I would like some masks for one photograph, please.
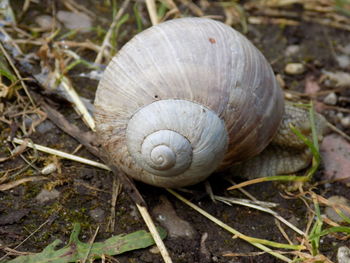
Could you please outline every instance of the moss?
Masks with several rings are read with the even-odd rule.
[[[32,182],[25,185],[26,189],[25,188],[24,200],[31,200],[35,198],[40,192],[42,189],[42,183],[36,183]],[[26,176],[31,176],[30,174],[33,172],[30,168],[31,172],[27,173]]]

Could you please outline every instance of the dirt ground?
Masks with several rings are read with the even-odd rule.
[[[47,175],[47,179],[25,183],[0,192],[0,258],[9,252],[5,248],[14,248],[25,240],[16,250],[23,252],[39,252],[56,239],[68,241],[74,221],[82,225],[81,241],[89,241],[98,226],[101,226],[95,240],[100,241],[116,234],[132,232],[146,227],[134,204],[123,190],[119,193],[116,204],[115,226],[113,232],[109,231],[113,177],[110,172],[40,152],[27,149],[19,156],[0,162],[0,176],[7,176],[6,183],[30,176],[40,176],[40,171],[46,164],[55,163],[59,169]],[[334,55],[339,53],[339,48],[349,44],[350,32],[345,26],[322,25],[318,19],[307,19],[308,10],[302,4],[266,9],[252,8],[245,2],[238,2],[245,12],[246,24],[239,21],[233,26],[244,33],[262,52],[271,64],[275,73],[284,80],[286,93],[297,94],[304,93],[306,80],[312,78],[319,84],[322,92],[330,90],[321,79],[324,71],[340,71],[350,73],[350,68],[341,68]],[[150,212],[159,204],[161,196],[169,201],[180,218],[188,222],[193,232],[191,237],[167,237],[164,242],[174,262],[283,262],[266,253],[256,254],[259,250],[224,230],[190,208],[163,189],[136,182],[137,187],[146,201]],[[229,206],[220,202],[213,202],[206,193],[204,183],[189,188],[188,192],[182,194],[191,201],[222,221],[248,236],[284,243],[288,243],[271,215],[249,208],[237,205]],[[287,195],[288,184],[267,182],[249,186],[244,189],[259,200],[277,203],[276,212],[299,228],[304,230],[310,221],[312,201],[305,197]],[[22,125],[29,127],[32,122],[31,118],[40,110],[27,107],[30,103],[22,88],[15,95],[1,98],[3,116],[0,122],[0,158],[8,157],[14,145],[6,141],[9,136],[19,137],[24,135]],[[33,142],[94,160],[99,161],[75,140],[55,126],[49,119],[39,124],[29,137]],[[102,29],[107,30],[112,20],[112,10],[107,6],[108,1],[88,1],[76,1],[90,10],[95,10],[99,18],[92,19],[94,31],[63,36],[69,30],[65,29],[57,35],[72,41],[83,42],[87,40],[100,45],[103,38]],[[34,0],[18,22],[18,27],[31,34],[33,40],[43,36],[43,32],[29,29],[38,26],[31,18],[44,14],[51,15],[58,10],[68,10],[66,5],[59,1],[44,1],[40,6]],[[317,184],[324,177],[322,164],[313,180],[302,187],[305,191],[309,190],[326,198],[338,194],[350,200],[349,186],[341,182]],[[79,65],[67,73],[74,87],[81,96],[93,101],[98,81],[80,77],[79,73],[92,71],[83,65]],[[339,246],[350,246],[349,236],[338,235],[327,235],[321,238],[319,252],[335,262]],[[147,248],[116,256],[114,260],[107,258],[107,262],[163,262],[161,256],[153,249]],[[136,21],[133,9],[135,2],[131,1],[125,12],[129,14],[129,20],[119,28],[119,36],[116,41],[118,49],[135,34]],[[224,179],[227,172],[211,176],[209,180],[216,195],[246,198],[239,190],[229,191],[225,190],[232,185]],[[52,105],[66,117],[68,121],[77,125],[84,131],[89,131],[68,102],[57,100]],[[225,21],[225,12],[221,5],[211,4],[205,10],[202,6],[204,1],[194,1],[196,5],[207,15],[217,15],[220,21]],[[322,112],[328,120],[349,135],[350,128],[343,127],[337,119],[338,109],[327,107]],[[343,89],[336,92],[337,96],[348,99],[335,104],[339,108],[348,110],[342,113],[349,116],[350,102],[350,89]],[[299,62],[305,64],[305,72],[297,75],[289,75],[284,72],[285,65],[291,62]],[[86,60],[92,62],[97,54],[89,49],[69,47]],[[44,52],[43,46],[32,44],[20,44],[25,54],[37,54],[40,50]],[[290,229],[283,226],[289,239],[296,243],[300,243],[300,236]],[[176,1],[182,14],[195,15],[183,1]],[[138,7],[146,20],[143,29],[150,26],[146,6],[139,2]],[[39,194],[44,189],[57,191],[57,196],[47,199]],[[22,1],[13,1],[16,16],[21,14]],[[35,59],[33,74],[40,71],[40,61]],[[286,54],[286,50],[292,45],[297,46],[299,51]],[[322,103],[327,92],[313,98]],[[273,15],[262,12],[270,9],[280,13]],[[33,90],[37,89],[28,81],[28,89]],[[249,17],[261,18],[255,24]],[[234,178],[236,183],[242,182],[245,178]],[[9,31],[15,39],[19,32]],[[55,42],[49,42],[48,49],[53,48]],[[46,63],[52,63],[53,59],[49,57]],[[295,25],[289,25],[290,21],[296,21]],[[298,98],[309,100],[310,96]],[[14,258],[15,253],[5,259]],[[319,19],[325,14],[319,12]],[[201,242],[206,234],[206,240]]]

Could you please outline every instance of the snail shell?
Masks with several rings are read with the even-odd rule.
[[[283,114],[283,97],[270,66],[261,53],[241,34],[223,23],[203,18],[182,18],[165,22],[150,28],[138,34],[125,45],[112,60],[106,69],[97,89],[95,103],[96,110],[95,115],[98,135],[112,162],[133,178],[155,186],[168,187],[181,187],[197,183],[203,180],[216,170],[224,168],[247,159],[260,153],[268,144],[276,132]]]

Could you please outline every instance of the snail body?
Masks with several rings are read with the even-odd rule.
[[[131,177],[149,184],[164,187],[181,187],[197,183],[203,180],[216,170],[228,167],[257,155],[265,149],[275,135],[283,117],[284,109],[283,94],[276,81],[272,69],[262,54],[242,35],[230,27],[219,22],[202,18],[182,18],[165,22],[141,32],[128,42],[110,62],[97,89],[95,103],[95,117],[98,136],[111,161]]]

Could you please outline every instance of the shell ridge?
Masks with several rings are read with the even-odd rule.
[[[177,57],[177,53],[174,47],[174,44],[164,30],[160,27],[158,27],[159,34],[160,33],[163,37],[165,42],[167,43],[168,49],[171,53],[174,60],[172,61],[175,66],[176,64],[176,71],[174,72],[179,72],[176,74],[179,74],[179,77],[182,81],[181,86],[180,84],[182,90],[187,89],[190,93],[190,98],[188,99],[192,99],[194,97],[193,96],[190,83],[189,82],[187,74],[186,75],[183,69],[182,70],[182,66],[179,62]]]

